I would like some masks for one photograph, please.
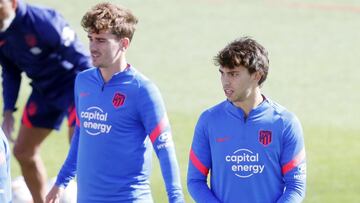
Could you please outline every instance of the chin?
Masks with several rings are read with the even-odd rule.
[[[234,102],[236,102],[234,100],[228,97],[227,96],[227,100],[233,103]]]
[[[97,67],[101,68],[103,66],[101,64],[97,63],[93,63],[94,68],[95,67]]]

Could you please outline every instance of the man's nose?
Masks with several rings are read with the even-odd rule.
[[[231,84],[230,83],[229,77],[224,75],[221,79],[223,86],[227,86]]]
[[[96,43],[94,41],[90,41],[89,43],[89,47],[91,51],[92,50],[94,49],[95,51],[96,47]]]

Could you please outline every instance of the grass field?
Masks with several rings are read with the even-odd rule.
[[[356,172],[360,165],[360,109],[360,84],[358,80],[360,73],[360,2],[355,0],[260,0],[256,1],[224,0],[185,0],[181,1],[171,0],[164,1],[158,0],[147,1],[135,0],[115,0],[111,2],[122,4],[132,9],[140,20],[127,60],[144,73],[158,85],[163,95],[171,122],[181,170],[182,181],[187,202],[192,202],[186,189],[186,176],[188,161],[188,153],[192,138],[193,129],[199,115],[202,111],[224,99],[217,69],[212,62],[213,56],[230,41],[241,36],[252,36],[265,46],[270,54],[270,74],[263,88],[265,94],[297,114],[304,127],[308,164],[307,203],[318,202],[336,203],[341,202],[354,203],[360,201],[360,173]],[[30,2],[50,6],[59,10],[71,24],[86,45],[86,33],[81,29],[79,22],[84,12],[98,1],[90,0],[69,1],[31,0]],[[50,176],[56,175],[67,153],[66,130],[65,126],[61,131],[53,133],[43,146],[42,153]],[[155,202],[165,202],[166,196],[157,161],[154,157],[154,168],[152,176],[152,186]],[[25,80],[22,87],[18,106],[22,107],[30,91]],[[12,159],[12,177],[20,175],[17,161]],[[21,110],[15,115],[20,118]]]

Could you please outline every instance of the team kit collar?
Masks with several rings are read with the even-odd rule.
[[[5,22],[5,24],[3,25],[7,26],[0,31],[0,36],[5,36],[9,30],[10,30],[14,29],[16,25],[19,25],[23,22],[21,22],[26,13],[26,6],[22,1],[18,1],[17,3],[17,7],[15,11],[15,16],[12,16],[11,19],[6,19],[10,21],[11,22]],[[10,24],[7,24],[8,23]]]
[[[108,82],[116,80],[125,76],[132,75],[134,75],[136,72],[135,68],[132,65],[128,64],[127,63],[127,67],[122,71],[115,73],[110,79],[107,83],[110,83]],[[101,73],[100,68],[96,68],[97,75],[101,80],[102,83],[104,83],[103,77],[102,77]]]
[[[15,25],[22,24],[22,20],[26,14],[27,10],[26,4],[22,1],[20,0],[17,1],[17,6],[15,14],[16,15],[13,21],[8,29],[8,30],[12,29]]]
[[[228,112],[234,116],[239,118],[240,119],[244,120],[246,119],[247,121],[258,118],[258,117],[263,115],[267,108],[268,109],[270,105],[271,107],[271,101],[263,95],[262,96],[264,99],[259,105],[250,111],[248,116],[246,117],[244,112],[243,109],[240,108],[234,105],[231,101],[227,100],[225,102],[225,107]]]

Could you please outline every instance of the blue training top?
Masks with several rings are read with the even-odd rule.
[[[152,145],[160,162],[162,173],[166,186],[169,202],[184,202],[178,166],[169,123],[161,96],[156,86],[131,66],[124,71],[117,73],[106,83],[104,82],[99,69],[95,68],[84,71],[77,76],[75,84],[75,102],[77,114],[79,121],[76,128],[68,156],[58,176],[56,185],[65,186],[76,174],[78,187],[78,203],[105,202],[152,202],[149,179],[151,168],[152,152],[151,147]]]
[[[11,184],[10,165],[10,147],[6,138],[1,128],[0,129],[0,202],[3,203],[10,203],[12,199],[11,190]]]
[[[234,203],[280,203],[287,202],[292,203],[301,202],[305,195],[305,188],[306,172],[304,142],[302,128],[297,118],[285,109],[269,99],[265,99],[262,103],[250,112],[247,119],[242,109],[235,106],[227,100],[204,112],[201,116],[196,126],[190,154],[187,182],[189,192],[196,202],[211,203],[215,202]],[[210,189],[207,184],[207,177],[210,170]]]
[[[54,102],[57,107],[65,110],[69,104],[65,104],[61,101],[57,102],[53,101],[73,90],[75,77],[78,72],[91,66],[91,61],[87,52],[81,44],[74,32],[60,14],[54,10],[47,8],[38,7],[26,4],[20,0],[17,3],[16,16],[13,21],[5,32],[0,32],[0,62],[2,67],[4,106],[4,110],[14,110],[20,86],[21,78],[21,72],[25,72],[28,77],[32,80],[31,84],[33,88],[44,96],[48,100]]]

